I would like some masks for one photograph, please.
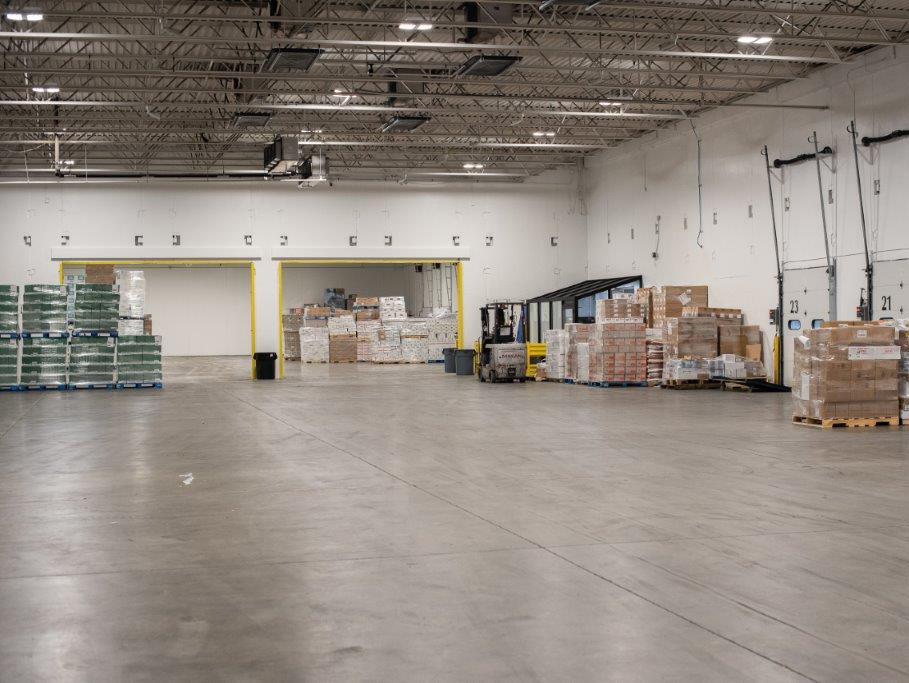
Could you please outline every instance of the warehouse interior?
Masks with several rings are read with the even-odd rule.
[[[909,559],[909,236],[903,220],[909,211],[909,2],[768,2],[509,0],[505,2],[282,0],[133,2],[4,0],[0,4],[0,632],[1,680],[909,680],[906,563]]]

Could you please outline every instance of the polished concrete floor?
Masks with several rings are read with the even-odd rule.
[[[290,365],[285,382],[249,382],[245,359],[171,360],[165,390],[0,394],[0,681],[210,680],[405,681],[650,681],[909,680],[909,448],[906,433],[891,429],[834,433],[790,425],[787,396],[576,387],[556,384],[490,385],[443,374],[441,366]]]

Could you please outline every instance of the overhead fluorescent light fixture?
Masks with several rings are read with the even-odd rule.
[[[316,49],[276,48],[269,52],[263,64],[263,70],[267,72],[280,71],[290,71],[307,72],[322,53],[322,50]]]
[[[405,31],[430,31],[435,26],[431,23],[425,22],[416,22],[407,21],[399,23],[398,28]]]
[[[480,163],[474,163],[468,162],[463,164],[463,168],[469,170],[481,170],[484,168],[484,164]]]
[[[500,75],[522,60],[520,56],[515,56],[477,55],[469,59],[456,71],[454,75],[491,77]]]
[[[412,131],[421,126],[430,120],[428,117],[410,116],[402,116],[393,118],[382,126],[381,132],[385,133],[406,132]]]
[[[416,30],[421,31],[428,31],[433,29],[434,25],[431,23],[418,23],[416,29]]]
[[[539,9],[542,11],[554,6],[581,7],[585,10],[589,10],[600,4],[600,0],[544,0],[541,4]]]
[[[616,107],[621,106],[621,102],[613,101],[601,101],[600,100],[599,105],[605,107]]]
[[[346,91],[342,89],[337,88],[333,90],[332,97],[349,99],[356,98],[358,95],[355,93]]]
[[[536,131],[532,133],[532,137],[539,138],[555,138],[556,133],[552,131]]]
[[[60,87],[53,85],[46,86],[32,86],[32,92],[40,94],[55,94],[60,92]]]
[[[760,45],[765,45],[769,44],[773,42],[773,38],[769,36],[759,36],[755,42],[755,44]]]
[[[248,128],[261,127],[268,124],[272,115],[268,112],[245,112],[233,114],[232,124],[234,128]]]
[[[43,14],[39,13],[28,13],[25,15],[25,19],[30,22],[37,22],[43,20]]]
[[[24,14],[20,12],[7,12],[5,16],[7,20],[17,22],[25,20]]]
[[[320,128],[316,129],[303,129],[299,132],[302,134],[321,134],[324,130]]]
[[[71,166],[75,164],[75,161],[71,159],[66,159],[68,160],[64,160],[62,163],[68,166]]]

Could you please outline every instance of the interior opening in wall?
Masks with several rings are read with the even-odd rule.
[[[150,334],[161,337],[164,383],[197,382],[228,377],[250,378],[254,330],[252,294],[254,285],[250,262],[222,263],[157,262],[75,264],[63,263],[63,283],[74,285],[86,283],[113,284],[120,289],[118,335],[125,336]]]
[[[460,291],[458,262],[452,261],[390,260],[283,261],[279,266],[280,358],[282,376],[305,374],[310,376],[335,372],[361,372],[384,373],[407,370],[406,366],[442,361],[444,348],[457,347],[463,332],[463,319],[459,305]]]

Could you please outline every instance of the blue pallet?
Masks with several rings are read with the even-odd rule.
[[[13,384],[11,385],[0,385],[0,391],[21,391],[23,390],[21,386],[17,384]]]
[[[98,330],[75,330],[71,333],[73,337],[118,337],[118,330],[108,330],[104,331]]]
[[[116,383],[81,383],[79,384],[68,384],[67,387],[72,390],[93,389],[99,389],[112,390],[117,388]]]
[[[159,389],[163,388],[163,382],[127,382],[125,383],[117,383],[117,389],[128,389],[151,388],[155,388]]]
[[[52,331],[33,332],[27,331],[23,331],[21,334],[21,338],[67,338],[70,336],[68,332]]]
[[[435,364],[444,363],[444,359],[433,359],[431,360],[427,360],[427,363],[431,364]]]
[[[9,332],[0,332],[0,339],[19,339],[20,335],[18,332],[7,331]]]
[[[62,391],[67,389],[67,384],[21,384],[19,390],[26,391]]]
[[[562,382],[568,384],[575,384],[575,380],[566,378],[564,378],[563,380],[562,378]]]

